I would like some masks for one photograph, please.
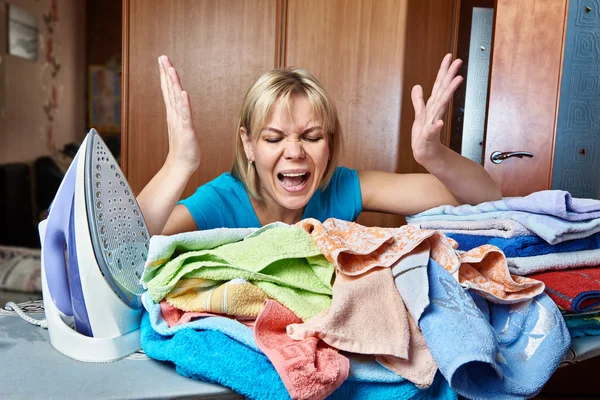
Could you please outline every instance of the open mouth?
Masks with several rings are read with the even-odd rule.
[[[303,173],[279,173],[277,176],[283,186],[289,189],[299,188],[303,186],[308,180],[310,176],[310,172]]]

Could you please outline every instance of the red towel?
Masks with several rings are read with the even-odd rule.
[[[600,309],[600,266],[596,267],[592,267],[543,272],[529,275],[529,277],[544,282],[546,286],[546,292],[555,302],[559,306],[564,309],[575,313],[588,311],[596,309]]]
[[[329,347],[317,338],[313,337],[298,341],[291,339],[286,332],[287,325],[294,323],[302,323],[302,320],[284,306],[273,300],[266,300],[265,305],[255,324],[255,339],[258,346],[267,356],[274,366],[280,376],[292,399],[315,400],[325,398],[340,386],[349,375],[349,360],[334,349]]]

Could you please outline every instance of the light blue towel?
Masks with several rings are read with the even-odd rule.
[[[418,214],[406,217],[407,222],[417,224],[424,221],[434,221],[438,220],[455,221],[503,219],[511,219],[516,221],[551,244],[556,244],[567,240],[571,240],[589,236],[600,231],[600,214],[599,210],[600,201],[588,199],[572,199],[567,192],[559,191],[543,191],[521,198],[506,198],[502,200],[482,203],[478,205],[444,206],[436,207]]]
[[[144,352],[153,359],[173,362],[179,374],[194,379],[221,384],[250,399],[267,400],[289,399],[289,395],[275,369],[265,355],[255,351],[218,331],[199,331],[192,329],[180,329],[171,336],[164,336],[157,333],[152,327],[148,313],[144,313],[141,325],[141,342]],[[442,376],[438,374],[432,386],[426,390],[419,390],[413,383],[406,381],[395,383],[356,382],[348,380],[328,398],[333,399],[457,399],[456,395],[448,386]]]
[[[471,297],[446,270],[431,259],[428,272],[431,303],[421,317],[420,325],[428,347],[441,372],[459,394],[472,399],[519,399],[533,396],[538,393],[562,360],[570,344],[570,337],[557,307],[546,294],[541,294],[532,300],[512,305],[493,304],[476,295]]]

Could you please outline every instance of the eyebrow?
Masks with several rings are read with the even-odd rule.
[[[309,128],[303,131],[301,134],[307,134],[317,130],[323,130],[323,128],[322,127],[317,125]],[[284,132],[278,129],[268,126],[266,127],[265,127],[261,130],[263,131],[268,130],[266,131],[271,131],[278,134],[284,135]]]

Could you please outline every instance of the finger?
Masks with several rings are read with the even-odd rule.
[[[158,61],[159,65],[160,82],[161,90],[165,104],[166,105],[168,109],[169,101],[169,96],[167,84],[166,79],[166,75],[163,63],[161,59],[163,57],[159,57]]]
[[[435,94],[435,103],[440,103],[440,98],[457,75],[459,69],[462,64],[462,59],[456,59],[450,66],[447,71],[441,82],[440,87],[439,85]]]
[[[168,106],[170,107],[170,111],[175,112],[176,114],[176,109],[174,97],[174,91],[172,83],[172,80],[169,72],[172,67],[168,67],[170,68],[165,68],[165,79],[167,88],[168,98]]]
[[[415,113],[415,118],[417,118],[424,112],[425,108],[425,104],[423,98],[423,88],[419,85],[415,85],[411,92],[411,98]]]
[[[432,121],[440,120],[445,113],[448,105],[457,88],[458,88],[464,79],[462,76],[456,76],[451,82],[442,94],[436,104],[436,106],[433,112],[434,117],[433,117]]]
[[[435,95],[449,67],[451,60],[452,56],[449,52],[443,59],[437,74],[432,90],[431,95],[427,103],[429,106],[431,99],[435,99]]]
[[[181,96],[181,110],[182,128],[192,130],[194,129],[193,124],[193,118],[190,98],[188,93],[186,91],[182,91]]]
[[[183,91],[182,87],[177,71],[173,68],[169,68],[169,77],[170,77],[173,90],[174,94],[175,105],[178,107],[180,102],[181,96],[182,91]]]

